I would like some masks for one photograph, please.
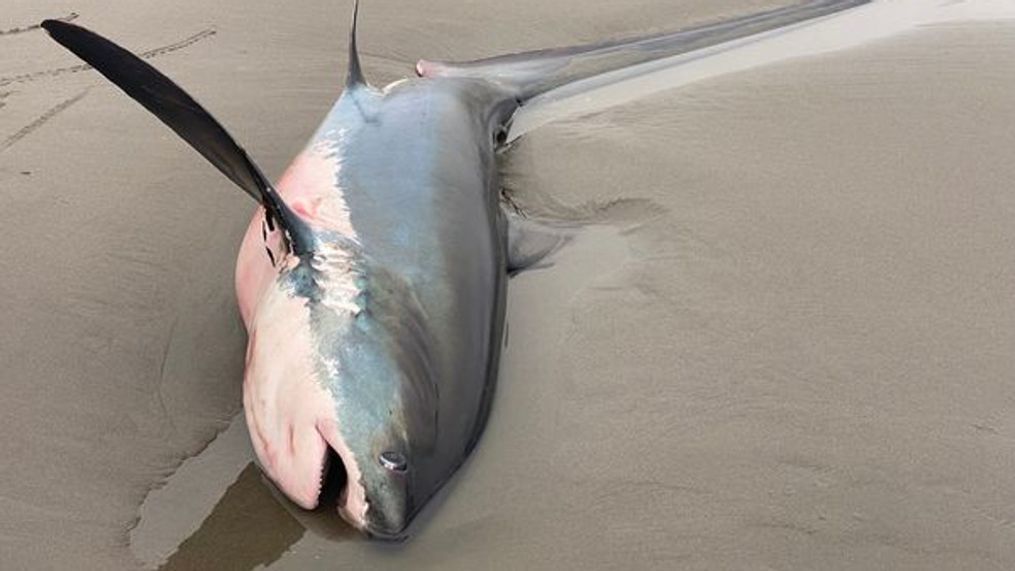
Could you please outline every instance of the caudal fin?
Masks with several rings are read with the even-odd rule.
[[[647,62],[674,56],[829,15],[850,8],[868,3],[872,0],[814,0],[800,4],[754,14],[686,30],[638,38],[563,48],[540,50],[458,63],[445,63],[422,60],[417,64],[416,73],[423,77],[480,77],[503,85],[515,91],[523,101],[563,85],[601,74]]]

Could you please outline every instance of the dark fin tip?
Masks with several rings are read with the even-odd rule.
[[[357,46],[357,27],[359,8],[359,0],[354,0],[352,23],[350,31],[349,48],[349,58],[346,85],[348,87],[353,87],[366,84],[362,71]]]
[[[179,86],[155,68],[124,48],[97,34],[79,26],[51,19],[40,24],[58,43],[79,57],[153,114],[234,183],[266,208],[268,227],[273,231],[277,225],[284,230],[284,239],[288,249],[290,242],[301,255],[312,249],[312,235],[308,227],[284,202],[258,167],[219,122]]]

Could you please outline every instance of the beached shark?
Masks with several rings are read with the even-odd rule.
[[[365,81],[356,47],[355,7],[345,89],[305,149],[275,185],[215,119],[177,85],[130,52],[84,28],[51,19],[42,25],[51,35],[152,112],[260,204],[241,245],[236,268],[236,293],[249,336],[243,385],[245,414],[258,462],[269,479],[296,504],[307,509],[317,506],[326,480],[339,480],[338,511],[345,520],[373,538],[405,538],[410,522],[462,464],[477,443],[491,408],[504,327],[506,283],[510,274],[532,266],[567,240],[551,230],[533,225],[503,209],[496,154],[508,144],[511,122],[530,102],[588,78],[818,18],[862,4],[867,0],[818,0],[673,33],[586,46],[544,50],[457,64],[419,61],[416,76],[377,90]]]

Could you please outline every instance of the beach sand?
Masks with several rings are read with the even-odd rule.
[[[532,210],[609,213],[556,258],[553,268],[522,274],[509,285],[509,331],[492,419],[475,455],[406,545],[383,546],[363,541],[329,513],[302,513],[275,498],[254,467],[239,409],[244,340],[232,292],[233,259],[253,204],[162,125],[30,25],[46,17],[73,17],[136,51],[154,50],[151,60],[210,108],[274,178],[299,151],[339,92],[344,72],[348,5],[317,0],[286,7],[267,2],[74,2],[9,0],[0,18],[0,208],[0,320],[0,569],[255,569],[415,568],[430,569],[1009,569],[1015,567],[1015,295],[1015,159],[1015,22],[950,23],[901,33],[845,51],[793,59],[664,91],[629,104],[543,126],[520,139],[504,166],[506,185]],[[745,1],[453,2],[365,2],[359,37],[367,75],[378,85],[409,74],[417,57],[459,59],[673,29],[787,2]]]

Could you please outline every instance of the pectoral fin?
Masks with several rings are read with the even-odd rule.
[[[276,223],[286,231],[288,243],[298,255],[311,250],[311,236],[303,221],[289,209],[257,166],[214,117],[169,78],[127,50],[85,28],[55,20],[46,20],[41,25],[55,40],[89,64],[147,109],[168,126],[238,186],[264,206],[271,228]]]

